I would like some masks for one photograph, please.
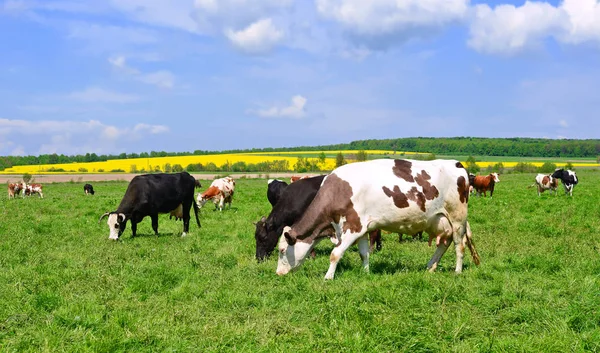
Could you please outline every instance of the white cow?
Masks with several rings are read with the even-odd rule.
[[[558,179],[554,178],[550,175],[541,174],[537,174],[534,184],[530,185],[529,187],[537,186],[537,193],[539,197],[542,193],[547,190],[550,192],[554,191],[554,194],[557,195]]]
[[[213,181],[210,186],[204,193],[198,194],[197,199],[198,205],[201,209],[208,200],[212,200],[215,205],[221,212],[225,203],[229,203],[229,210],[231,207],[231,203],[235,188],[235,182],[233,178],[229,177],[224,177]]]
[[[333,279],[337,264],[347,249],[357,241],[364,269],[369,270],[369,247],[368,232],[377,229],[403,234],[414,234],[424,231],[430,234],[430,241],[436,237],[437,249],[428,264],[429,271],[434,271],[450,243],[454,240],[456,251],[456,273],[462,272],[464,250],[465,246],[469,247],[475,263],[479,265],[479,257],[474,247],[469,224],[467,220],[469,189],[468,173],[460,162],[449,160],[422,161],[381,159],[345,165],[336,169],[325,178],[315,198],[299,220],[290,227],[285,227],[279,242],[279,258],[276,274],[284,275],[301,264],[314,246],[322,239],[321,234],[323,230],[333,226],[339,243],[330,254],[330,266],[324,279]]]

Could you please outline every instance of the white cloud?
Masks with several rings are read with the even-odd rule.
[[[293,97],[292,96],[291,105],[284,107],[272,107],[268,109],[263,109],[256,111],[252,110],[248,110],[248,113],[254,114],[262,117],[271,118],[301,118],[306,115],[305,106],[307,102],[306,98],[300,95],[297,95]]]
[[[196,0],[195,5],[196,11],[194,15],[195,20],[203,31],[208,33],[215,32],[219,32],[227,28],[244,28],[262,18],[275,14],[280,10],[289,8],[292,4],[292,0]]]
[[[560,120],[559,123],[559,125],[566,128],[569,126],[567,121],[563,119],[564,120]]]
[[[137,80],[144,83],[156,86],[160,88],[172,89],[175,85],[175,76],[169,71],[165,70],[155,71],[157,72],[144,73],[137,69],[127,65],[126,58],[123,56],[115,56],[108,59],[110,64],[121,72],[132,77]]]
[[[135,95],[125,94],[106,90],[99,87],[89,87],[82,91],[73,92],[67,95],[67,98],[70,99],[86,103],[129,103],[139,101],[140,97]]]
[[[135,21],[150,25],[168,27],[193,32],[198,32],[198,26],[196,22],[192,17],[194,10],[194,0],[179,0],[175,1],[169,0],[110,0],[111,6],[120,11],[126,14]]]
[[[485,4],[475,5],[473,18],[470,28],[470,37],[467,43],[477,51],[496,54],[512,54],[540,47],[545,39],[554,38],[561,43],[576,44],[588,41],[600,42],[600,3],[596,0],[565,0],[558,7],[545,2],[531,2],[527,1],[522,6],[506,5],[499,5],[493,8]]]
[[[23,138],[27,136],[35,137],[37,146],[26,152],[33,154],[46,153],[79,154],[91,152],[112,153],[118,150],[117,146],[121,144],[139,140],[146,136],[167,133],[169,128],[163,125],[151,125],[143,123],[138,123],[132,127],[108,125],[97,120],[81,121],[42,120],[38,121],[22,120],[0,119],[0,135],[5,143],[0,145],[0,153],[11,148],[11,154],[25,155],[25,148],[21,145],[14,147],[14,143],[7,139],[12,138],[19,140],[32,140],[31,138]]]
[[[239,31],[234,31],[230,29],[226,30],[225,34],[235,47],[247,53],[258,54],[268,52],[283,39],[284,35],[283,31],[278,30],[273,24],[271,18],[260,20]]]
[[[429,34],[432,30],[438,30],[449,24],[460,20],[467,14],[469,0],[407,0],[403,1],[391,0],[316,0],[316,6],[318,11],[323,17],[332,19],[341,24],[346,30],[371,46],[386,46],[380,41],[389,42],[402,42],[411,37],[418,37]]]

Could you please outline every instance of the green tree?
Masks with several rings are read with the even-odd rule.
[[[336,168],[346,164],[347,163],[342,153],[340,151],[336,156]]]
[[[175,172],[182,172],[184,170],[182,166],[179,164],[174,164],[172,168],[172,171]]]
[[[24,173],[22,178],[25,183],[29,183],[32,179],[32,175],[28,173]]]
[[[480,168],[478,164],[477,166],[476,160],[473,156],[469,156],[466,161],[466,168],[469,173],[477,174],[480,170]]]
[[[553,172],[556,168],[557,167],[556,164],[550,162],[546,162],[541,166],[539,167],[538,172],[543,173],[549,173]]]
[[[171,173],[172,171],[172,167],[170,163],[166,163],[164,166],[164,169],[165,173]]]
[[[361,161],[365,161],[369,158],[368,157],[367,153],[363,150],[359,150],[356,155],[356,160],[360,162]]]
[[[326,160],[326,154],[323,152],[322,151],[319,155],[318,160],[319,158],[319,163],[324,164],[325,164]]]
[[[564,167],[564,169],[570,170],[574,170],[575,169],[572,163],[571,162],[567,162]]]

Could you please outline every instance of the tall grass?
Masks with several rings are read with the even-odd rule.
[[[562,193],[538,197],[534,188],[527,188],[533,181],[534,174],[503,174],[492,198],[470,198],[470,221],[483,264],[476,268],[468,258],[462,276],[453,274],[454,251],[447,252],[437,273],[429,274],[424,269],[434,250],[423,241],[397,242],[397,235],[385,234],[383,251],[371,255],[371,274],[363,273],[356,247],[348,251],[338,267],[335,281],[324,282],[331,245],[324,241],[317,249],[317,258],[307,261],[298,271],[283,277],[275,276],[276,258],[257,265],[254,259],[254,222],[271,210],[266,198],[266,180],[238,179],[232,209],[219,212],[207,207],[201,211],[202,229],[192,223],[188,237],[180,238],[182,224],[162,215],[159,221],[159,237],[154,236],[148,218],[138,226],[139,237],[132,238],[129,226],[119,242],[109,241],[106,223],[97,224],[100,214],[116,208],[128,184],[121,182],[94,183],[95,196],[83,196],[83,183],[45,184],[43,198],[0,200],[0,352],[101,352],[300,351],[372,351],[449,352],[498,351],[575,352],[600,351],[600,208],[600,172],[582,171],[572,199]]]

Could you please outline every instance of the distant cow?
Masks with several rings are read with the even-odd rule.
[[[529,187],[537,186],[537,193],[539,197],[542,193],[546,190],[554,191],[555,196],[557,193],[558,179],[554,178],[550,175],[541,174],[537,174],[534,184],[530,185]]]
[[[467,220],[468,208],[468,175],[461,162],[449,160],[422,161],[381,159],[344,165],[332,171],[324,180],[313,201],[300,218],[291,227],[285,226],[279,242],[279,258],[276,274],[284,275],[301,265],[311,249],[323,238],[321,234],[327,229],[335,231],[338,244],[331,252],[330,263],[325,279],[333,279],[337,265],[344,253],[353,243],[357,242],[364,269],[369,269],[369,244],[366,234],[370,231],[377,229],[406,234],[414,234],[423,230],[430,234],[430,241],[436,239],[437,248],[427,267],[433,272],[450,244],[454,240],[456,253],[456,273],[462,272],[465,245],[470,248],[474,263],[479,265],[479,257],[475,249],[469,224]]]
[[[578,179],[575,172],[570,170],[566,170],[562,168],[557,168],[551,176],[554,178],[561,180],[564,187],[565,193],[571,196],[573,191],[574,186],[578,184]]]
[[[88,194],[94,195],[95,191],[94,193],[93,186],[90,184],[85,184],[83,188],[84,188],[84,191],[85,195],[90,195]]]
[[[271,205],[274,206],[277,202],[281,196],[281,195],[285,189],[288,185],[286,182],[274,179],[269,179],[268,182],[267,194],[267,198]]]
[[[478,196],[480,196],[482,192],[486,198],[487,195],[487,191],[490,190],[490,197],[492,197],[494,191],[495,183],[500,182],[498,174],[499,173],[495,173],[495,172],[485,176],[475,176],[472,183],[473,187],[476,191]]]
[[[229,204],[229,209],[231,209],[232,198],[233,198],[235,187],[235,182],[233,178],[229,177],[225,177],[223,178],[217,179],[212,182],[210,187],[206,191],[201,194],[197,195],[197,200],[199,207],[203,207],[207,201],[212,200],[215,205],[221,212],[225,203]]]
[[[474,183],[476,176],[475,174],[471,173],[468,174],[469,182],[469,193],[472,195],[475,191],[474,187]]]
[[[262,261],[271,254],[275,247],[284,227],[291,225],[300,218],[313,200],[318,191],[325,176],[321,175],[315,177],[305,178],[287,186],[283,192],[278,202],[274,205],[272,210],[268,217],[262,217],[256,224],[255,236],[256,244],[256,259]],[[381,248],[381,235],[379,231],[375,231],[371,236],[371,247],[375,244],[379,251]],[[325,236],[334,235],[333,231],[330,230]]]
[[[17,196],[19,196],[21,189],[21,184],[19,183],[9,183],[8,186],[8,197],[9,199],[13,198],[13,199]]]
[[[291,176],[290,181],[292,183],[293,183],[299,180],[306,179],[311,177],[313,177],[308,175],[304,176],[299,176],[293,175],[295,176]]]
[[[23,195],[29,196],[37,193],[40,197],[41,198],[43,198],[43,186],[40,184],[36,183],[28,184],[22,181],[21,185],[21,189],[22,189],[24,194]]]
[[[131,220],[132,237],[136,236],[137,225],[145,216],[150,216],[154,232],[158,236],[158,215],[162,213],[170,213],[174,212],[183,219],[183,237],[189,232],[190,208],[193,206],[197,224],[200,228],[200,222],[198,218],[198,208],[194,199],[195,178],[186,172],[181,173],[167,174],[162,173],[141,175],[135,176],[129,184],[122,200],[116,211],[107,212],[101,216],[100,220],[108,216],[107,222],[110,232],[109,239],[117,240],[126,228],[127,221]]]

